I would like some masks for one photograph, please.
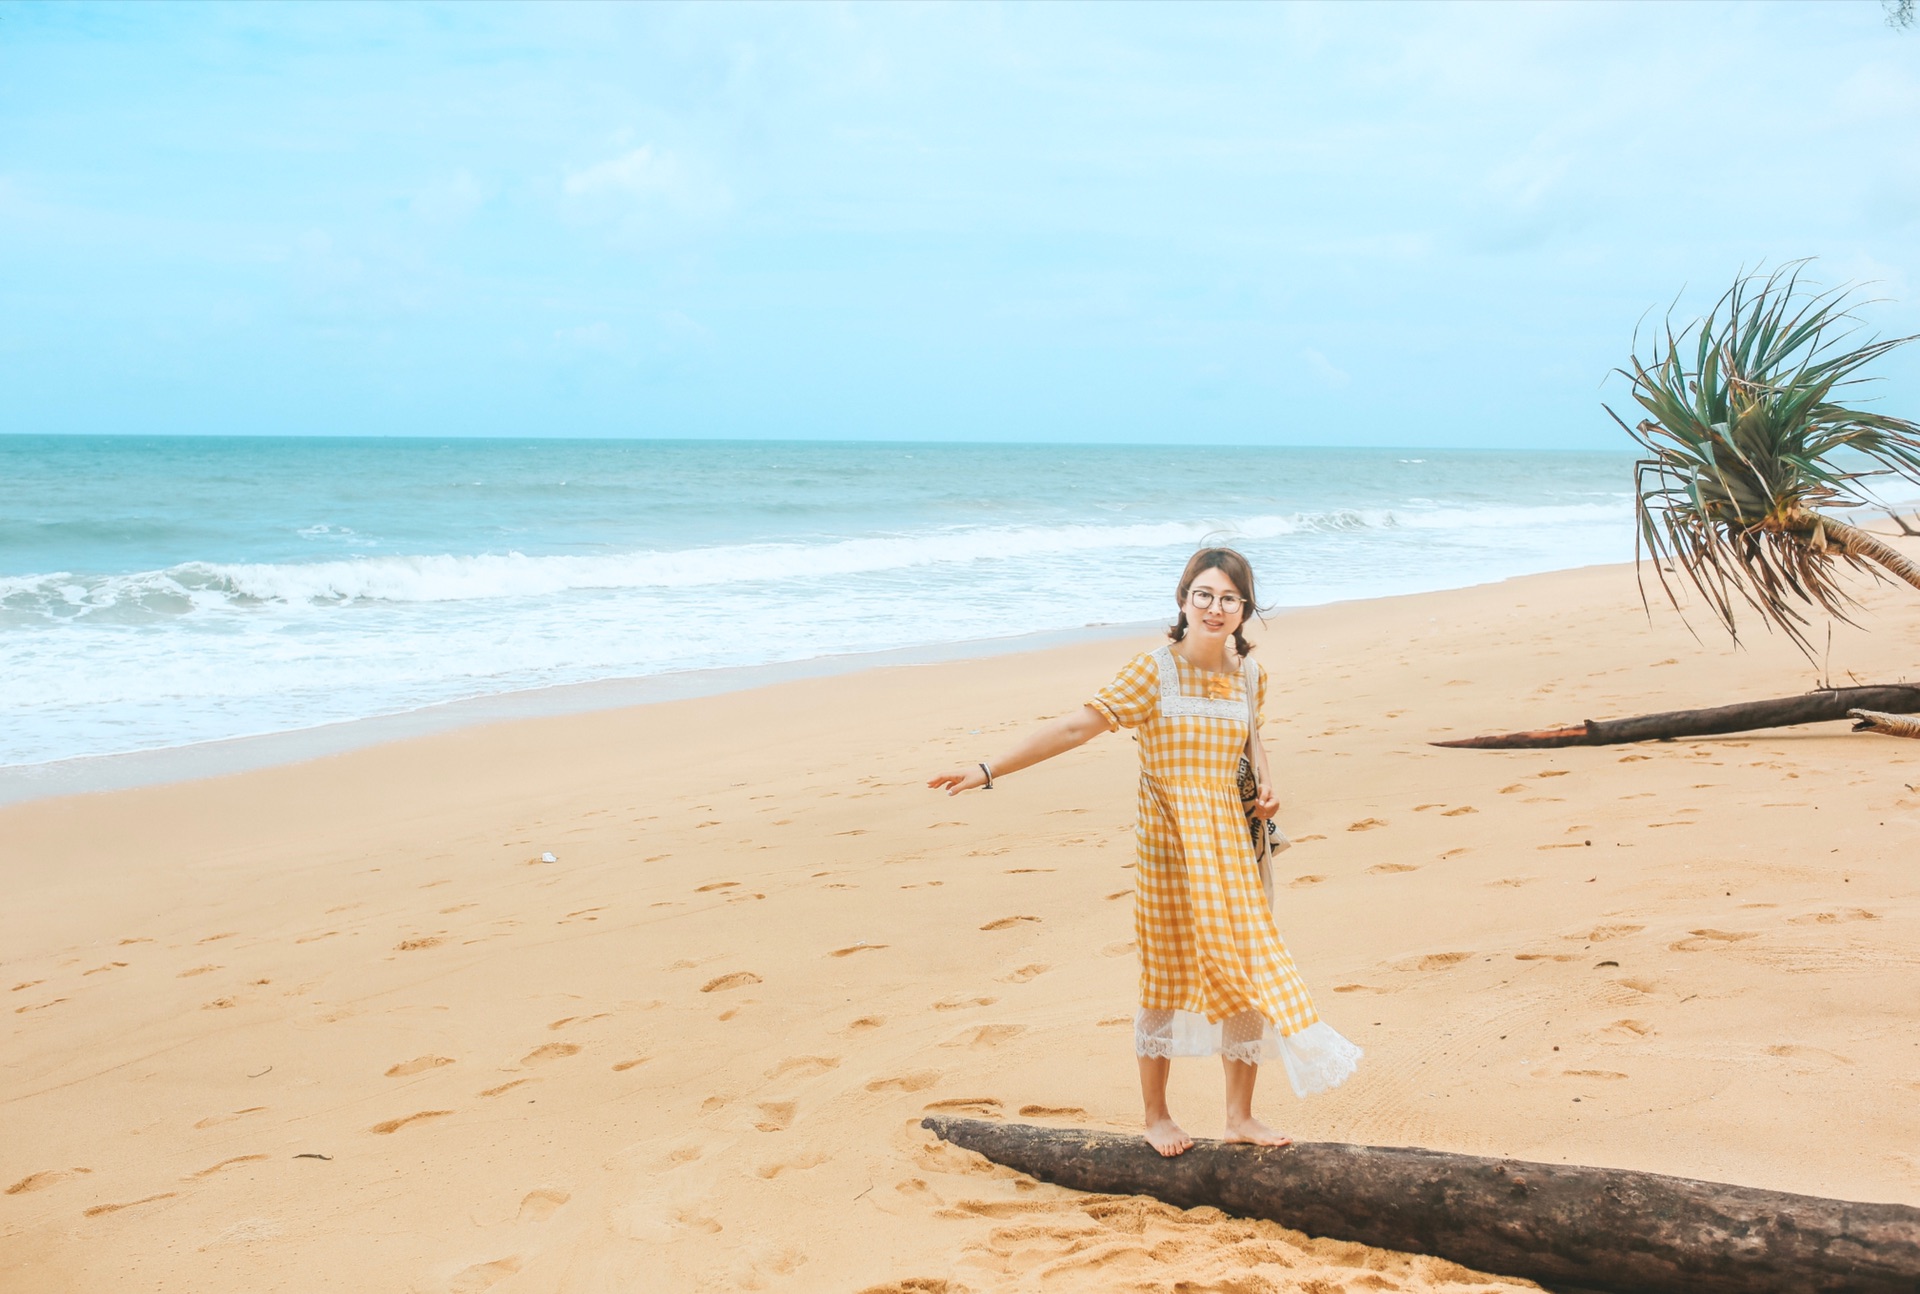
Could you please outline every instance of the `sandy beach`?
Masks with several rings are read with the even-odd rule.
[[[1105,638],[1032,653],[793,681],[752,691],[465,729],[217,779],[20,804],[1,810],[0,1287],[10,1291],[1099,1290],[1492,1291],[1530,1284],[1217,1215],[1043,1187],[934,1141],[917,1124],[928,1110],[1120,1130],[1137,1126],[1129,865],[1134,748],[1110,735],[985,793],[944,800],[922,786],[933,771],[996,754],[1023,724],[1073,708],[1151,639]],[[1282,928],[1327,1019],[1368,1051],[1347,1087],[1303,1103],[1270,1074],[1259,1108],[1298,1137],[1631,1167],[1815,1194],[1920,1204],[1920,878],[1920,744],[1814,728],[1632,747],[1501,753],[1433,749],[1433,739],[1796,693],[1821,673],[1777,636],[1734,647],[1702,618],[1697,641],[1662,603],[1644,614],[1631,567],[1609,566],[1284,614],[1255,636],[1277,681],[1265,735],[1283,786]],[[1829,667],[1836,683],[1914,678],[1920,597],[1871,590],[1862,630],[1835,629]],[[1218,1067],[1187,1061],[1174,1069],[1175,1110],[1198,1136],[1219,1130]]]

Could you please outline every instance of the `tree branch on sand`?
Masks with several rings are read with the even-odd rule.
[[[1920,720],[1907,715],[1897,715],[1873,710],[1856,708],[1848,710],[1848,717],[1855,720],[1853,731],[1860,732],[1869,731],[1892,736],[1920,739]]]
[[[1200,1141],[1179,1157],[1163,1158],[1140,1136],[929,1116],[922,1123],[942,1138],[1043,1181],[1090,1192],[1148,1195],[1180,1207],[1211,1206],[1239,1216],[1266,1219],[1305,1233],[1444,1258],[1486,1272],[1534,1279],[1560,1290],[1653,1294],[1908,1294],[1920,1287],[1920,1210],[1902,1205],[1847,1202],[1622,1170],[1466,1156],[1421,1149],[1310,1143],[1274,1148]]]
[[[1816,722],[1840,720],[1870,712],[1884,712],[1890,717],[1920,712],[1920,687],[1886,686],[1822,689],[1799,696],[1700,709],[1651,714],[1616,720],[1585,720],[1582,725],[1432,742],[1439,747],[1485,749],[1531,749],[1604,745],[1718,735]]]

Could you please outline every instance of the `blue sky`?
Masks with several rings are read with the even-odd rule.
[[[1657,5],[178,5],[0,4],[0,362],[5,432],[807,437],[1624,448],[1598,406],[1648,307],[1704,307],[1741,267],[1813,255],[1825,281],[1879,280],[1875,331],[1920,333],[1920,31],[1892,31],[1874,0],[1819,4]],[[1883,408],[1920,413],[1920,354],[1886,366]]]

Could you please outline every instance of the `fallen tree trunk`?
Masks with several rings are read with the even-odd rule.
[[[1920,739],[1920,718],[1898,715],[1863,709],[1848,710],[1848,717],[1854,718],[1853,732],[1869,731],[1892,736]]]
[[[1911,1294],[1920,1287],[1920,1209],[1898,1205],[1846,1202],[1631,1171],[1456,1155],[1422,1149],[1307,1143],[1272,1149],[1199,1140],[1178,1158],[1162,1158],[1139,1136],[930,1116],[922,1122],[942,1138],[1041,1180],[1089,1192],[1147,1195],[1181,1207],[1213,1206],[1235,1215],[1266,1219],[1309,1234],[1437,1256],[1486,1272],[1523,1277],[1557,1287],[1630,1294]]]
[[[1529,749],[1617,744],[1650,740],[1718,735],[1848,718],[1849,710],[1865,709],[1898,714],[1920,713],[1920,686],[1874,686],[1817,690],[1800,696],[1700,709],[1651,714],[1615,720],[1587,720],[1581,725],[1429,743],[1440,747],[1486,749]]]

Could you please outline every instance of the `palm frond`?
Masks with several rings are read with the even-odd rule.
[[[1695,589],[1724,628],[1737,639],[1736,613],[1742,602],[1812,655],[1808,611],[1817,610],[1844,621],[1857,603],[1840,579],[1843,568],[1880,573],[1845,547],[1827,545],[1821,512],[1876,504],[1868,480],[1889,475],[1920,483],[1920,424],[1854,407],[1865,368],[1916,336],[1856,341],[1862,327],[1854,288],[1819,289],[1803,280],[1808,261],[1796,261],[1765,274],[1741,275],[1705,317],[1675,331],[1671,310],[1646,359],[1639,357],[1639,336],[1622,376],[1645,416],[1631,426],[1610,408],[1606,410],[1648,455],[1636,463],[1636,564],[1651,559],[1669,602],[1681,605],[1671,574]]]

